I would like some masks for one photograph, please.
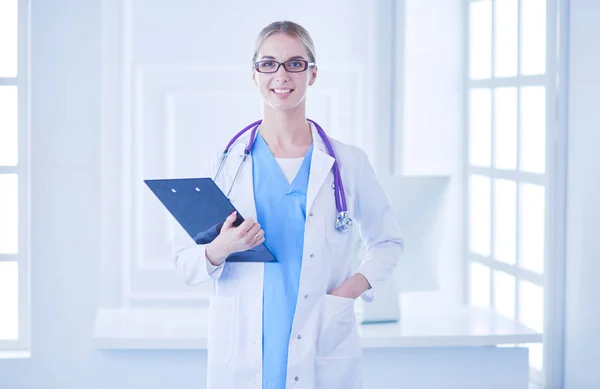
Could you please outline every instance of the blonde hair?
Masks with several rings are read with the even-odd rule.
[[[263,28],[256,40],[254,53],[252,59],[253,65],[256,61],[260,47],[265,40],[274,33],[283,33],[296,38],[302,43],[306,50],[309,57],[309,62],[316,63],[316,60],[314,43],[307,30],[298,24],[290,21],[276,21]]]

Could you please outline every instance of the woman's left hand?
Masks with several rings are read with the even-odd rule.
[[[355,299],[357,298],[371,287],[369,283],[365,277],[360,273],[356,273],[351,277],[347,279],[344,283],[337,288],[330,292],[329,294],[340,297]]]

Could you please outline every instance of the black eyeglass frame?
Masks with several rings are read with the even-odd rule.
[[[294,73],[300,73],[305,71],[311,66],[317,65],[315,63],[300,59],[291,59],[284,62],[279,62],[275,60],[269,59],[258,61],[253,64],[255,70],[260,73],[264,73],[268,74],[272,73],[276,73],[282,65],[287,72]],[[269,62],[276,63],[277,67],[271,71],[263,71],[259,70],[259,65],[265,62]],[[288,68],[288,63],[292,62],[299,62],[304,64],[304,66],[301,70]]]

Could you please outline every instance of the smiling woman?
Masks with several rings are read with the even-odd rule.
[[[275,115],[278,110],[283,112],[293,110],[298,111],[298,106],[305,102],[307,88],[316,82],[317,72],[314,44],[308,33],[303,27],[291,22],[274,22],[263,29],[257,40],[256,48],[253,57],[253,64],[254,68],[253,79],[260,91],[265,104],[264,115]],[[304,112],[297,112],[297,114],[304,114]]]
[[[373,294],[393,272],[403,248],[403,240],[388,198],[377,179],[364,150],[329,137],[316,122],[306,117],[306,94],[317,78],[317,68],[313,41],[304,28],[290,21],[270,23],[258,36],[252,63],[252,79],[259,92],[262,103],[262,119],[245,128],[211,158],[202,176],[211,176],[246,220],[233,228],[234,217],[227,218],[215,240],[204,245],[193,244],[185,235],[175,243],[175,260],[179,275],[189,286],[212,280],[216,286],[210,300],[208,334],[208,388],[242,388],[261,380],[264,388],[278,389],[294,385],[298,388],[327,389],[357,389],[362,387],[362,354],[354,307],[354,299],[372,300]],[[226,261],[231,254],[264,244],[278,261],[251,263]],[[354,244],[350,232],[355,220],[366,247],[366,255],[357,270],[354,265]],[[225,157],[231,154],[232,163],[225,163]]]

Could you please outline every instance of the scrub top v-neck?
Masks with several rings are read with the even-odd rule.
[[[277,262],[264,264],[263,301],[263,389],[284,389],[286,385],[286,377],[289,339],[297,301],[303,253],[304,233],[306,218],[306,199],[313,145],[308,150],[294,178],[290,183],[259,132],[254,143],[252,161],[254,194],[257,213],[257,220],[265,234],[265,244],[276,258]]]

